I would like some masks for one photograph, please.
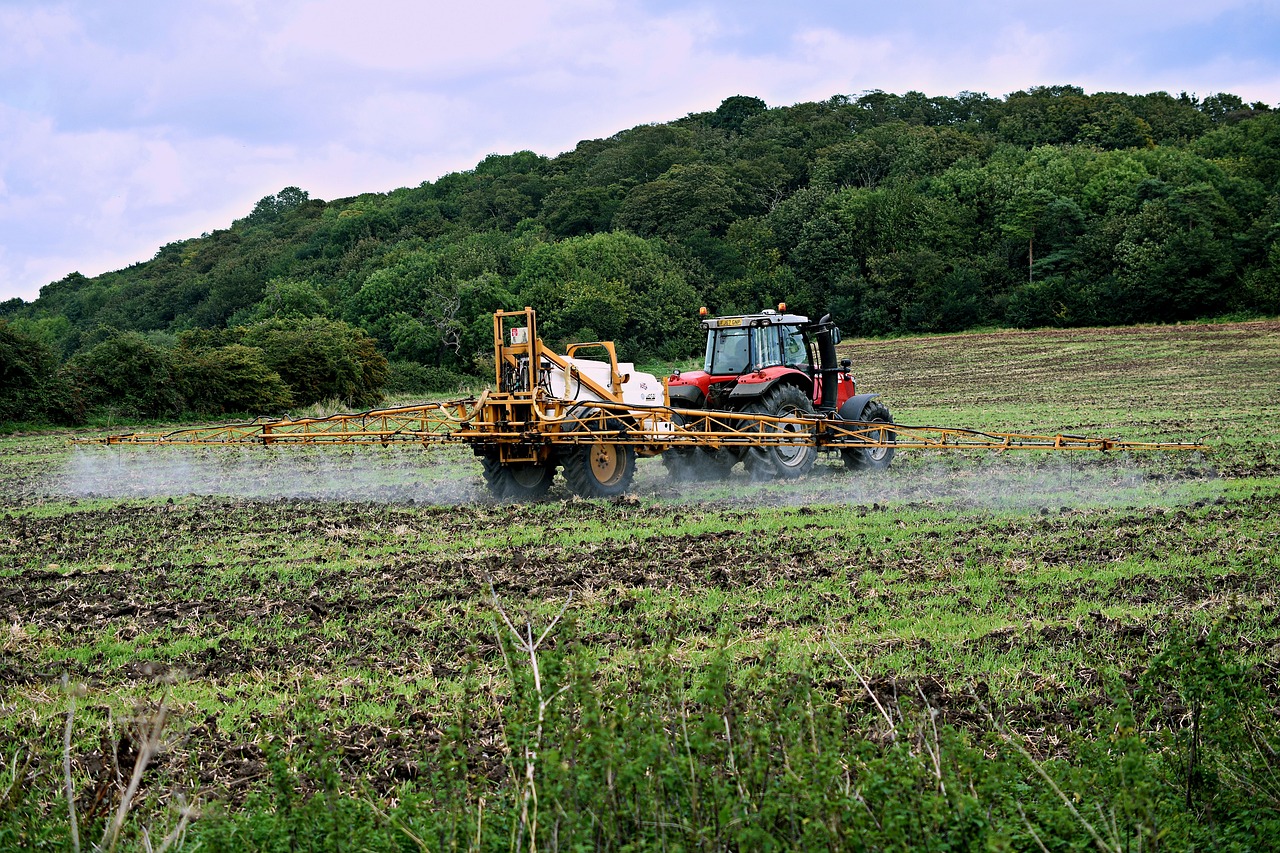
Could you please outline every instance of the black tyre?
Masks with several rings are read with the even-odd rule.
[[[848,448],[840,450],[847,469],[863,471],[888,469],[896,452],[893,446],[866,448]],[[858,420],[871,423],[893,424],[893,419],[887,407],[875,400],[867,402]],[[890,429],[880,429],[878,433],[882,441],[893,442],[896,434]]]
[[[817,454],[816,447],[803,444],[780,444],[766,447],[753,448],[746,454],[745,461],[748,470],[755,479],[770,479],[776,477],[788,479],[799,477],[809,473],[815,462]],[[793,385],[783,385],[774,387],[764,394],[759,403],[744,410],[748,413],[768,415],[774,417],[813,416],[815,412],[812,402],[801,389]],[[807,434],[808,430],[804,426],[785,424],[760,424],[761,432],[778,431]]]
[[[630,487],[635,471],[636,458],[634,448],[628,445],[601,442],[571,446],[562,456],[565,480],[571,491],[583,498],[615,497],[624,494]],[[609,419],[601,425],[605,431],[621,430],[622,424],[615,419]],[[579,425],[579,429],[586,430],[585,425]]]
[[[518,463],[503,464],[496,456],[483,456],[482,461],[484,478],[492,495],[499,500],[521,501],[538,499],[545,495],[553,482],[556,464]]]

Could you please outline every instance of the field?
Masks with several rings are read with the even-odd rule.
[[[889,473],[868,477],[823,464],[797,484],[754,484],[740,470],[722,484],[669,484],[659,461],[641,462],[633,494],[611,502],[578,501],[557,485],[546,503],[493,503],[469,454],[450,450],[210,451],[173,448],[70,449],[60,433],[0,437],[0,847],[67,848],[72,829],[65,788],[70,779],[85,846],[102,837],[120,806],[123,843],[174,841],[202,849],[758,849],[1157,849],[1268,849],[1280,827],[1280,609],[1280,322],[977,334],[842,345],[863,388],[880,391],[899,422],[1207,443],[1205,453],[940,455],[902,450]]]

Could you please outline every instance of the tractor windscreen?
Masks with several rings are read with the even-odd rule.
[[[778,327],[765,325],[755,329],[755,367],[761,368],[779,365],[783,363],[781,342]]]
[[[750,366],[750,351],[747,328],[709,329],[704,371],[709,374],[721,376],[730,375],[738,375],[747,371]]]
[[[704,371],[717,376],[738,375],[750,370],[783,365],[808,371],[810,364],[809,353],[803,332],[796,326],[762,325],[764,326],[713,329],[709,331]]]

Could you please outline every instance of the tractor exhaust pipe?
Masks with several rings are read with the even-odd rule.
[[[826,314],[817,322],[818,329],[815,336],[817,344],[820,363],[819,370],[821,378],[821,399],[819,405],[820,411],[835,411],[840,370],[838,366],[833,332],[834,328],[830,314]]]

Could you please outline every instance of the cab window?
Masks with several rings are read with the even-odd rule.
[[[793,326],[782,327],[784,358],[785,365],[806,369],[810,366],[810,362],[803,333],[799,327]]]
[[[761,368],[775,366],[783,363],[781,341],[778,327],[770,326],[762,326],[755,329],[757,350],[755,356],[755,366]]]
[[[749,367],[748,329],[744,328],[710,330],[704,370],[710,375],[736,375],[746,372]]]

